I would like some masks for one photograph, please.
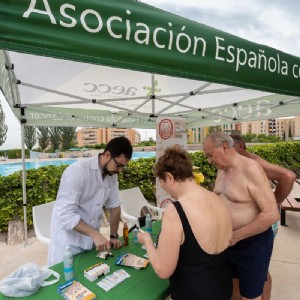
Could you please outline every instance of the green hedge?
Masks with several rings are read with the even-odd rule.
[[[292,170],[296,170],[300,168],[300,142],[282,142],[280,143],[272,144],[255,146],[249,147],[248,151],[258,155],[266,159],[268,162],[280,165]]]
[[[60,178],[67,165],[63,165],[59,166],[49,166],[36,169],[31,169],[26,172],[27,206],[28,227],[32,227],[32,206],[33,206],[49,202],[55,200],[59,184]],[[0,176],[0,205],[1,209],[0,214],[0,232],[7,230],[8,221],[20,217],[23,219],[23,208],[22,185],[22,172],[19,171],[7,176]]]
[[[67,165],[50,166],[33,169],[27,171],[27,210],[28,226],[32,227],[32,206],[48,202],[55,200],[59,184],[60,178]],[[0,232],[7,231],[7,227],[8,221],[18,217],[23,218],[22,189],[22,176],[20,171],[11,175],[3,177],[0,176]],[[155,162],[155,158],[147,158],[131,161],[128,168],[123,171],[119,176],[119,185],[121,190],[124,189],[139,186],[145,197],[150,201],[155,202],[155,179],[152,172]],[[269,162],[284,166],[293,170],[300,168],[300,142],[285,142],[281,143],[256,146],[249,147],[249,151],[257,154],[269,161]],[[215,168],[211,165],[209,165],[202,151],[190,153],[194,165],[199,167],[205,178],[203,185],[208,189],[215,180]]]

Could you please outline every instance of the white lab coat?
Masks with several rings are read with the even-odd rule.
[[[92,227],[98,230],[100,227],[102,210],[104,205],[108,209],[112,209],[120,206],[119,192],[118,185],[117,175],[107,176],[103,179],[98,163],[98,155],[94,157],[80,160],[67,167],[62,176],[57,196],[52,215],[50,241],[48,256],[48,265],[50,266],[63,260],[64,247],[67,245],[71,246],[73,254],[92,249],[93,243],[91,238],[72,229],[79,223],[80,219]]]

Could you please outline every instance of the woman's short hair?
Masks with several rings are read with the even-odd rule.
[[[193,166],[191,158],[188,152],[182,148],[178,144],[170,147],[166,148],[164,154],[160,156],[154,168],[154,175],[160,179],[165,180],[167,172],[173,175],[175,181],[185,181],[186,179],[193,178]]]

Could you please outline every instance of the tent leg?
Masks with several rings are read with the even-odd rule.
[[[23,123],[21,123],[21,137],[22,157],[22,177],[23,197],[23,203],[24,223],[24,246],[25,248],[28,244],[27,229],[27,207],[26,188],[26,178],[25,159],[25,151],[24,134],[25,124]]]

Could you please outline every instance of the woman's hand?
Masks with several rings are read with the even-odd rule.
[[[138,232],[137,236],[138,238],[139,243],[141,243],[141,244],[146,246],[147,241],[151,241],[151,244],[152,242],[153,244],[152,239],[149,233],[147,232]]]

